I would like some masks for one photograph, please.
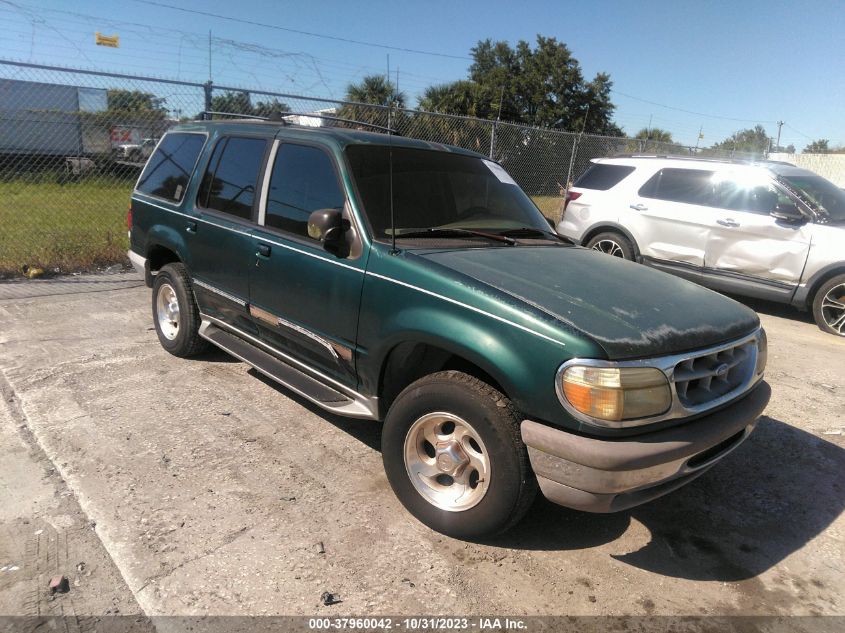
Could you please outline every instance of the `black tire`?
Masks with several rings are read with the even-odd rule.
[[[201,322],[198,309],[191,290],[191,279],[184,265],[180,263],[173,263],[163,266],[156,276],[152,291],[152,312],[155,329],[162,347],[170,353],[179,357],[191,357],[208,349],[208,342],[199,337],[198,333]],[[178,307],[178,316],[173,320],[166,321],[164,325],[159,317],[159,299],[168,304],[166,298],[171,288]]]
[[[814,295],[812,306],[813,317],[820,330],[839,336],[845,336],[845,274],[839,274],[825,282]],[[836,304],[842,304],[841,308]]]
[[[601,233],[590,239],[586,247],[592,250],[596,250],[612,256],[619,257],[630,261],[634,261],[634,248],[630,240],[620,233],[611,231]]]
[[[441,533],[457,538],[473,538],[488,537],[507,531],[521,519],[534,500],[537,490],[537,481],[530,467],[526,448],[521,439],[519,416],[508,398],[489,385],[473,377],[458,371],[443,371],[421,378],[403,390],[392,404],[385,420],[382,438],[383,462],[388,479],[397,497],[409,512],[424,524]],[[489,481],[481,480],[476,486],[486,486],[475,505],[466,509],[450,510],[439,507],[418,490],[406,466],[406,440],[412,428],[428,415],[438,415],[442,413],[458,417],[471,425],[473,433],[477,434],[489,465]],[[431,453],[429,457],[436,468],[438,462]]]

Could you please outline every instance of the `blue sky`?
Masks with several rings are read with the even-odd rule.
[[[811,139],[828,138],[832,145],[845,145],[845,5],[841,0],[625,1],[492,2],[460,1],[394,2],[371,0],[367,2],[239,0],[153,0],[162,3],[285,28],[440,54],[430,55],[350,43],[154,6],[135,0],[0,0],[0,58],[203,81],[208,78],[208,31],[212,31],[211,64],[215,83],[342,99],[346,84],[368,74],[385,72],[388,60],[412,106],[426,86],[466,77],[470,48],[480,39],[533,41],[538,33],[555,37],[569,46],[589,80],[598,71],[608,72],[614,82],[615,119],[630,135],[648,124],[670,130],[676,140],[693,145],[702,126],[705,146],[721,140],[734,131],[761,123],[772,137],[777,133],[776,121],[784,120],[780,144],[793,143],[800,151]],[[121,35],[119,50],[94,46],[94,31]]]

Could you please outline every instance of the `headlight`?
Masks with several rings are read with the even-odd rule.
[[[764,372],[767,362],[767,336],[764,329],[760,328],[760,335],[757,340],[757,357],[755,375],[760,375]]]
[[[582,414],[589,417],[602,426],[620,426],[622,421],[650,417],[664,413],[670,408],[672,400],[671,392],[667,378],[661,370],[651,367],[601,367],[573,364],[559,374],[558,393],[569,407]]]

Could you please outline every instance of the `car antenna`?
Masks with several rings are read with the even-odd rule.
[[[391,228],[391,249],[390,254],[394,255],[398,252],[396,248],[396,231],[393,190],[393,172],[392,149],[392,138],[391,115],[393,100],[393,94],[389,94],[388,109],[388,123],[387,127],[388,141],[389,184],[389,201]],[[389,54],[387,60],[388,69],[387,76],[387,85],[389,89],[389,79],[390,75],[389,68]]]

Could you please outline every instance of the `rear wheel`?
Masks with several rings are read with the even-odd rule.
[[[386,418],[382,438],[383,461],[388,479],[395,493],[407,510],[422,522],[437,531],[458,538],[475,538],[504,532],[518,522],[533,501],[537,486],[519,430],[520,419],[509,400],[490,385],[461,372],[445,371],[426,376],[407,387],[394,401]]]
[[[634,257],[634,250],[630,240],[621,234],[616,232],[605,232],[597,235],[590,239],[586,246],[590,249],[595,250],[613,256],[633,261]]]
[[[841,274],[832,278],[822,285],[816,293],[813,302],[813,313],[814,319],[819,328],[826,332],[840,336],[845,336],[845,274]]]
[[[191,291],[191,280],[184,265],[180,263],[173,263],[163,266],[156,276],[152,292],[152,312],[155,329],[162,347],[175,356],[188,357],[201,353],[207,349],[208,343],[197,334],[201,323],[198,309]]]

